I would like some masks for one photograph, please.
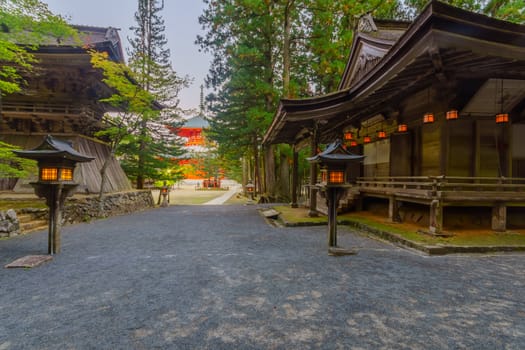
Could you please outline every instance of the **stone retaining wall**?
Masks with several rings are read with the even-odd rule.
[[[63,215],[63,224],[68,224],[86,222],[102,217],[107,217],[125,214],[155,207],[154,201],[150,190],[145,190],[141,191],[130,191],[107,194],[104,197],[102,214],[99,210],[100,203],[97,195],[79,196],[67,199]],[[20,233],[20,223],[15,210],[10,209],[6,211],[0,211],[0,238],[14,236]],[[40,209],[26,208],[18,210],[19,214],[30,214],[34,220],[41,219],[47,219],[48,209]]]
[[[16,236],[20,233],[20,226],[18,218],[16,212],[12,209],[5,211],[0,211],[0,238]]]
[[[76,197],[70,198],[66,201],[63,217],[64,224],[71,223],[76,223],[90,221],[97,218],[113,216],[130,213],[154,207],[155,206],[151,192],[148,189],[143,191],[131,191],[106,194],[103,199],[103,209],[101,214],[99,210],[100,203],[97,196]]]

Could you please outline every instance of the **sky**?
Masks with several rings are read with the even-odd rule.
[[[197,35],[202,32],[201,27],[198,22],[198,17],[204,9],[205,5],[201,0],[165,0],[165,5],[161,15],[165,22],[166,29],[165,34],[167,38],[174,70],[181,76],[187,75],[194,80],[190,87],[182,91],[179,95],[181,109],[198,109],[200,100],[200,85],[204,84],[204,80],[210,66],[211,56],[199,51],[199,47],[194,44]],[[124,51],[129,45],[127,38],[133,36],[129,28],[136,25],[134,15],[137,9],[137,0],[42,0],[53,13],[66,17],[71,24],[121,28],[119,34],[121,38]]]

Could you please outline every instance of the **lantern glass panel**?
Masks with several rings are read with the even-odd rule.
[[[348,141],[353,139],[353,134],[350,132],[345,132],[344,134],[344,138],[347,142]]]
[[[507,123],[509,121],[509,117],[508,114],[504,113],[501,113],[496,115],[496,123]]]
[[[398,125],[398,132],[407,132],[408,128],[407,124],[402,124]]]
[[[65,169],[61,169],[61,180],[68,181],[72,181],[73,179],[73,171],[72,169],[64,168]]]
[[[378,138],[382,139],[386,138],[386,132],[384,131],[378,131]]]
[[[365,136],[363,140],[364,143],[369,143],[371,142],[371,138],[369,136]]]
[[[335,184],[339,184],[344,183],[344,171],[330,171],[329,174],[329,183]]]
[[[426,113],[423,118],[423,122],[427,124],[430,123],[434,123],[434,114],[432,113]]]
[[[355,141],[351,141],[350,146],[354,147],[358,145],[359,144]]]
[[[54,181],[58,180],[58,169],[56,168],[52,168],[44,167],[42,168],[41,169],[41,180],[46,181]]]
[[[446,115],[446,119],[449,120],[459,119],[458,118],[458,111],[456,110],[449,110],[451,111],[447,111]]]

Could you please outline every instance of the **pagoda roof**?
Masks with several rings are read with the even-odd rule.
[[[54,158],[66,159],[78,162],[87,162],[96,158],[79,153],[75,150],[70,142],[57,139],[48,134],[39,146],[31,150],[25,150],[23,151],[17,150],[13,152],[22,157],[36,160]]]
[[[199,115],[189,119],[184,123],[183,128],[198,128],[202,129],[210,127],[208,122],[203,116]]]

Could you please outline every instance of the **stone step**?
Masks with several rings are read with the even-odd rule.
[[[29,222],[33,220],[33,216],[30,214],[21,214],[17,213],[17,217],[20,223],[22,223]]]
[[[48,226],[48,222],[45,220],[33,220],[29,222],[21,222],[20,225],[21,233],[24,234],[42,230],[47,230]]]

